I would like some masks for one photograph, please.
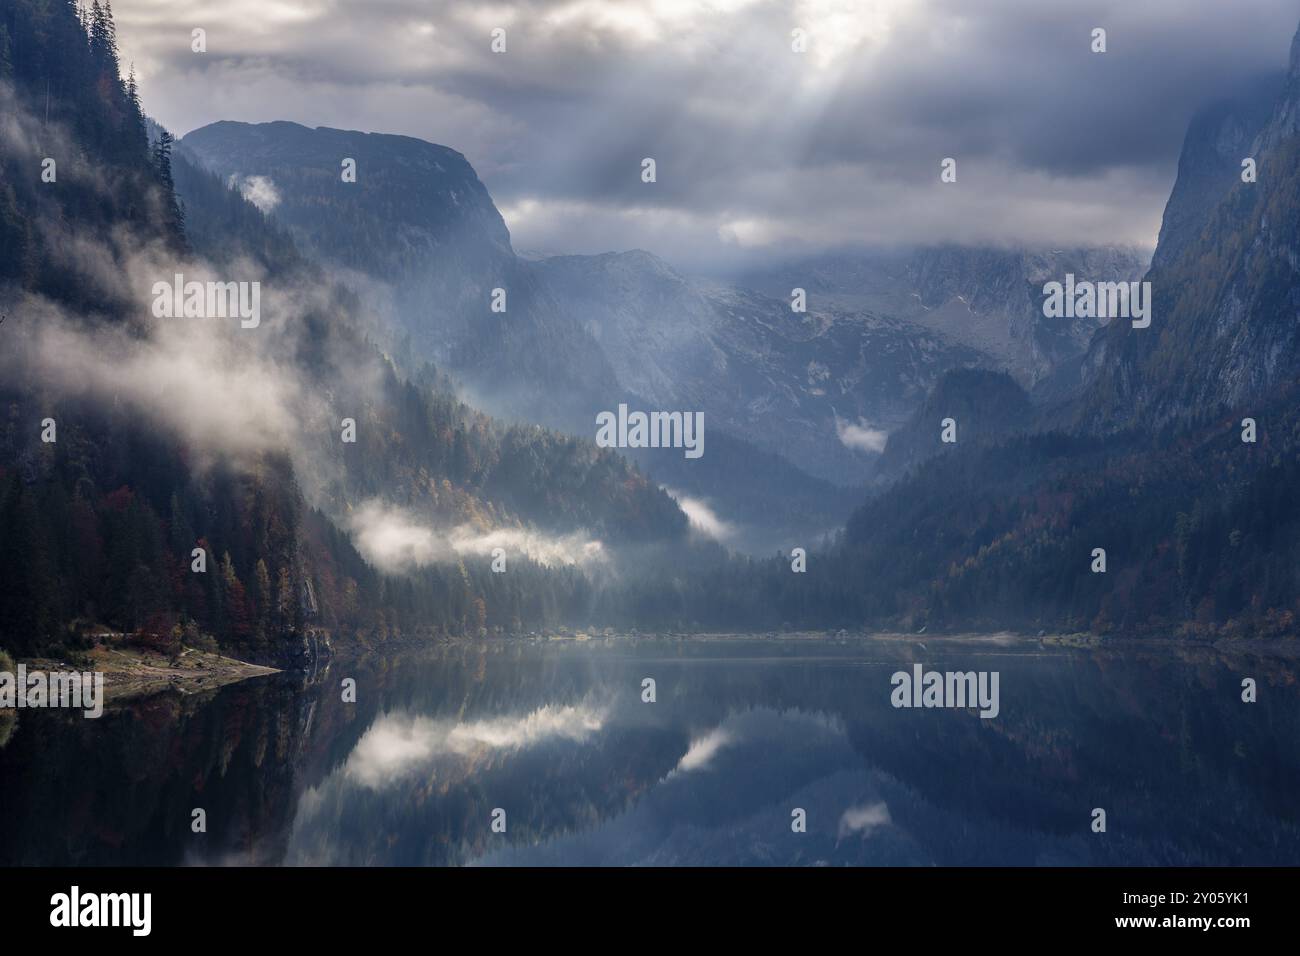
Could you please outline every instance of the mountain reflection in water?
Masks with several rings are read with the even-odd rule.
[[[962,865],[1299,864],[1300,697],[1293,660],[1162,646],[1117,651],[1047,648],[1036,643],[880,640],[851,642],[771,639],[717,641],[492,642],[401,654],[382,661],[335,662],[321,673],[260,678],[197,697],[168,693],[110,709],[99,721],[55,711],[23,712],[0,756],[0,862],[8,864],[621,865]],[[894,709],[889,677],[914,662],[942,670],[999,671],[1002,705],[996,719],[980,719],[975,710]],[[357,703],[343,703],[339,687],[345,676],[357,679]],[[1258,703],[1241,702],[1242,677],[1258,681]],[[1107,833],[1091,832],[1093,808],[1107,810]],[[206,810],[207,833],[191,833],[192,809]],[[642,702],[642,679],[656,680],[656,702]],[[496,809],[504,810],[505,833],[491,829]]]

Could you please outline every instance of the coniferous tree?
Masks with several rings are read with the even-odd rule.
[[[186,247],[184,217],[176,196],[172,168],[173,135],[167,129],[160,129],[153,156],[155,169],[164,193],[164,226],[176,247],[182,248]]]
[[[168,130],[160,129],[157,141],[154,146],[153,161],[159,180],[168,191],[174,191],[174,183],[171,166],[171,161],[174,138]]]
[[[133,149],[137,149],[142,153],[148,149],[146,123],[141,103],[133,63],[128,74],[128,78],[126,87],[128,110],[125,126],[125,137],[128,143]]]

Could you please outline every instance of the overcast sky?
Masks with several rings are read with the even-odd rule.
[[[123,63],[134,61],[147,111],[179,134],[220,119],[275,120],[411,135],[452,147],[467,155],[501,208],[518,249],[553,253],[645,248],[686,267],[842,243],[987,242],[1056,246],[1091,243],[1153,245],[1187,121],[1193,110],[1260,72],[1283,69],[1300,14],[1298,0],[805,0],[564,0],[491,3],[424,0],[119,0],[114,4]],[[957,159],[957,183],[940,184],[940,160]],[[656,158],[658,183],[641,183],[641,158]],[[207,30],[207,53],[190,52],[192,28]],[[1107,30],[1107,53],[1090,52],[1092,28]],[[505,28],[507,53],[490,52],[491,30]],[[808,31],[807,53],[790,49],[795,28]]]

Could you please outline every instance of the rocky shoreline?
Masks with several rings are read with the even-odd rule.
[[[109,703],[145,696],[167,690],[188,694],[204,692],[254,677],[278,673],[279,669],[250,663],[218,654],[186,647],[174,656],[136,647],[99,645],[78,656],[74,662],[45,658],[24,660],[29,671],[89,670],[103,673],[105,677],[105,700]]]

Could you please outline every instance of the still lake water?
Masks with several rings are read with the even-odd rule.
[[[1300,687],[1295,659],[1161,647],[1112,651],[1051,648],[1032,642],[762,640],[620,641],[488,642],[331,665],[313,675],[273,675],[198,696],[168,693],[112,707],[97,721],[64,712],[24,711],[0,758],[0,864],[677,865],[1105,865],[1300,864]],[[894,709],[889,677],[915,662],[929,669],[998,671],[1001,713],[986,721],[973,710]],[[343,703],[339,687],[346,676],[357,679],[357,703]],[[1257,680],[1258,703],[1241,702],[1242,678]],[[1107,831],[1092,833],[1092,809],[1106,809]],[[207,833],[191,832],[193,809],[206,811]],[[641,701],[645,677],[656,680],[656,702]],[[791,829],[796,807],[806,814],[806,833]],[[491,829],[496,809],[505,810],[505,833]]]

